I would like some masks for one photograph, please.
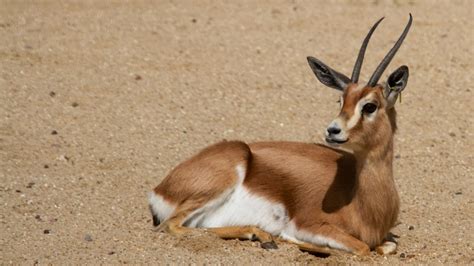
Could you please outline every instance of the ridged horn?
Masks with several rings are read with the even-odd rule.
[[[410,14],[409,21],[401,35],[398,40],[392,48],[384,58],[378,66],[372,75],[367,85],[372,87],[376,85],[381,76],[389,64],[400,47],[404,40],[407,35],[412,23],[412,16],[410,12]]]
[[[377,27],[380,22],[385,18],[383,17],[377,21],[372,27],[365,38],[359,51],[359,53],[352,72],[351,81],[353,83],[358,83],[359,77],[361,70],[363,62],[366,49],[370,39],[373,33]]]

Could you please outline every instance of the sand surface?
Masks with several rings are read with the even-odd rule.
[[[225,4],[209,1],[12,1],[0,0],[0,264],[190,263],[259,264],[375,262],[389,264],[474,263],[473,204],[474,126],[473,109],[473,1],[381,1],[229,1]],[[322,259],[300,251],[292,245],[282,243],[278,250],[268,251],[251,241],[223,240],[199,232],[180,238],[152,231],[146,195],[175,165],[207,145],[225,139],[321,142],[325,127],[338,113],[338,93],[318,83],[307,65],[306,56],[313,55],[349,76],[362,40],[370,27],[380,16],[386,16],[369,45],[362,76],[365,81],[400,34],[407,21],[409,11],[415,16],[412,30],[384,77],[401,64],[411,67],[409,84],[398,107],[399,129],[396,138],[395,176],[401,199],[400,224],[392,231],[400,236],[397,255],[360,257],[349,254]]]

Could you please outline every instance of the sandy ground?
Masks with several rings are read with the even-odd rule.
[[[273,1],[229,1],[225,4],[209,1],[69,1],[1,1],[0,6],[0,264],[127,263],[200,263],[264,264],[362,262],[394,264],[439,262],[474,264],[473,206],[474,124],[473,113],[473,1],[468,1]],[[399,109],[399,131],[396,137],[395,175],[401,198],[400,224],[392,231],[400,236],[397,255],[360,257],[349,255],[320,258],[301,252],[290,244],[281,244],[279,250],[267,251],[250,241],[220,240],[213,236],[197,233],[180,238],[153,232],[145,195],[179,162],[209,144],[225,139],[322,142],[322,132],[338,111],[337,92],[318,83],[307,65],[306,55],[314,55],[349,76],[361,42],[371,25],[381,16],[386,16],[369,47],[362,76],[365,80],[397,38],[407,22],[409,11],[415,18],[411,32],[385,75],[402,64],[407,64],[412,72]]]

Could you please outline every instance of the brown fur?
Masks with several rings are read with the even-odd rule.
[[[237,183],[236,165],[248,166],[244,184],[248,190],[271,201],[283,204],[298,228],[311,233],[329,237],[343,244],[357,254],[367,254],[369,247],[373,248],[381,244],[398,217],[399,200],[392,174],[393,138],[396,126],[394,109],[385,110],[386,103],[380,87],[356,89],[352,84],[344,93],[344,104],[341,110],[342,117],[347,120],[352,116],[357,102],[368,93],[375,93],[379,108],[375,121],[366,124],[363,116],[349,133],[351,142],[349,147],[362,147],[352,153],[318,144],[287,142],[262,142],[247,144],[238,141],[222,142],[208,147],[192,158],[184,162],[174,169],[154,191],[178,206],[171,219],[178,226],[184,223],[187,215],[223,193]]]
[[[248,145],[242,142],[236,141],[228,141],[215,144],[208,147],[203,150],[196,155],[182,163],[171,172],[154,190],[155,193],[161,195],[167,200],[179,205],[186,201],[195,200],[202,198],[206,202],[220,195],[227,188],[235,184],[237,178],[235,170],[235,166],[239,164],[247,165],[251,155]]]

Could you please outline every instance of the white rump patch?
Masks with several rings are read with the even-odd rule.
[[[176,208],[176,206],[163,198],[161,195],[158,195],[154,192],[150,192],[149,191],[148,196],[149,203],[153,212],[158,218],[161,222],[162,222],[170,217]]]
[[[242,184],[246,176],[246,167],[245,167],[242,165],[237,165],[236,170],[238,178],[238,184]]]
[[[342,250],[350,252],[353,251],[342,244],[329,237],[311,233],[305,230],[297,229],[295,223],[292,221],[288,223],[284,231],[279,235],[284,239],[298,243],[299,242],[305,242],[310,243],[321,246],[327,246],[331,248]]]

